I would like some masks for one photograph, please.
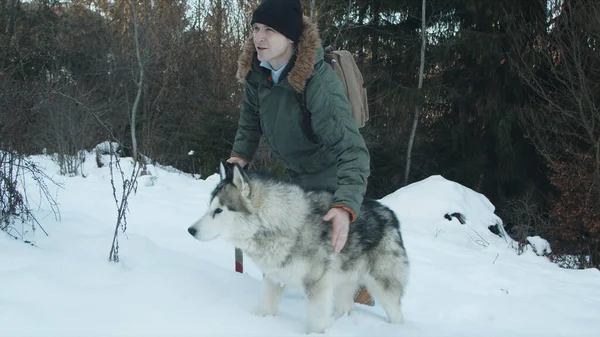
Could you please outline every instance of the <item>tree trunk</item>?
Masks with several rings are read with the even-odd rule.
[[[217,0],[215,5],[216,19],[215,25],[216,35],[216,43],[215,50],[216,54],[215,56],[217,69],[216,70],[216,75],[215,96],[217,101],[217,105],[220,106],[221,104],[221,99],[220,95],[221,91],[221,79],[223,78],[222,55],[222,51],[223,19],[223,8],[221,0]]]
[[[8,58],[12,44],[12,38],[14,34],[17,14],[17,10],[20,4],[19,0],[0,0],[0,10],[4,13],[0,15],[0,30],[5,34],[4,38],[0,38],[0,42],[2,43],[2,47],[3,52],[4,52],[0,61],[0,69],[5,69]]]
[[[138,22],[135,7],[133,0],[130,0],[130,4],[132,11],[133,20],[134,26],[134,38],[135,50],[138,62],[139,70],[139,79],[136,83],[138,87],[137,93],[131,112],[131,128],[132,148],[132,152],[134,160],[138,160],[137,142],[136,131],[136,121],[137,113],[141,99],[143,90],[144,72],[143,62],[141,56],[139,43],[139,39]]]
[[[416,133],[420,112],[420,104],[417,104],[415,108],[415,115],[410,136],[407,152],[406,166],[405,173],[404,182],[404,186],[408,185],[411,164],[411,160],[412,150]],[[422,0],[422,30],[421,39],[422,37],[421,51],[420,68],[419,73],[418,88],[421,92],[422,90],[424,71],[425,54],[426,40],[426,0]]]
[[[596,144],[596,152],[595,165],[593,181],[591,181],[595,184],[596,188],[596,193],[595,200],[594,200],[597,208],[596,211],[600,211],[597,207],[600,207],[600,138],[598,138],[598,140]]]

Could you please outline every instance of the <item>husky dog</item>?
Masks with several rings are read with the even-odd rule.
[[[263,273],[263,295],[256,314],[263,316],[276,314],[281,297],[285,287],[294,287],[303,290],[308,300],[308,333],[323,333],[329,327],[331,317],[338,318],[349,313],[354,307],[354,295],[360,284],[365,285],[375,298],[383,307],[391,323],[400,324],[405,321],[400,306],[407,282],[409,261],[402,240],[399,221],[392,211],[377,201],[364,199],[358,219],[350,225],[347,242],[342,251],[336,254],[331,243],[332,229],[331,223],[322,220],[332,201],[333,194],[327,191],[306,190],[291,182],[279,180],[261,173],[243,170],[238,164],[220,163],[221,181],[212,192],[209,206],[205,214],[187,230],[196,240],[205,241],[221,238],[242,249],[255,263]]]

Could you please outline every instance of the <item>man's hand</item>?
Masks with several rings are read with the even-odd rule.
[[[233,164],[236,163],[240,165],[240,167],[244,168],[245,167],[247,163],[244,159],[237,157],[230,157],[227,161],[227,163]]]
[[[350,214],[344,209],[335,207],[330,209],[323,218],[324,221],[332,221],[333,230],[331,242],[334,247],[334,251],[338,253],[342,250],[346,243],[348,236],[350,220]]]

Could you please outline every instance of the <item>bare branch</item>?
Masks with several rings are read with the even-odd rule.
[[[424,73],[425,55],[426,41],[426,0],[422,0],[421,35],[421,48],[420,63],[418,85],[418,89],[422,92],[423,81]],[[420,112],[420,104],[415,105],[415,114],[412,127],[408,145],[404,181],[404,185],[408,184],[411,165],[412,150],[416,133]]]

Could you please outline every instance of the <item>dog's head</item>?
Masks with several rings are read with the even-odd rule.
[[[220,181],[211,194],[210,202],[207,211],[198,221],[188,228],[188,232],[195,238],[201,241],[209,241],[219,237],[229,239],[237,233],[240,234],[240,226],[248,221],[246,219],[251,213],[250,193],[251,191],[250,180],[247,174],[238,164],[220,163]]]

